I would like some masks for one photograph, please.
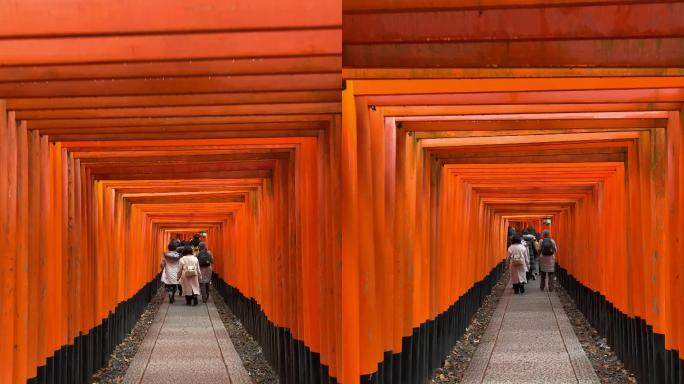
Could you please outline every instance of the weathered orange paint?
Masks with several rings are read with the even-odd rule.
[[[158,273],[161,254],[171,236],[187,236],[204,229],[216,260],[215,270],[225,281],[258,302],[273,326],[286,328],[320,358],[334,377],[340,374],[343,358],[339,347],[342,327],[339,222],[339,162],[341,59],[340,2],[281,2],[266,0],[247,5],[193,4],[165,4],[161,15],[151,3],[124,4],[105,11],[79,0],[61,4],[59,10],[41,0],[17,5],[0,4],[2,51],[0,115],[2,136],[0,217],[3,243],[11,243],[11,273],[0,274],[0,287],[12,294],[0,304],[1,350],[5,365],[0,382],[24,383],[56,351],[101,323],[120,302],[127,300]],[[27,284],[32,275],[42,283]]]
[[[364,243],[388,241],[395,246],[388,253],[374,248],[375,263],[360,269],[361,276],[373,272],[372,265],[381,265],[384,258],[400,257],[383,276],[398,279],[393,290],[378,290],[375,305],[382,308],[386,299],[392,303],[395,324],[401,324],[381,351],[401,352],[401,338],[410,335],[413,328],[441,313],[504,256],[506,225],[535,223],[539,231],[542,217],[553,217],[552,231],[559,244],[558,262],[586,286],[599,291],[622,312],[645,319],[658,332],[666,335],[667,348],[681,349],[678,310],[671,304],[673,284],[682,284],[675,276],[681,264],[671,244],[677,230],[673,220],[682,220],[673,201],[678,198],[681,173],[679,103],[666,106],[667,112],[633,117],[628,104],[612,104],[612,113],[584,114],[601,104],[575,104],[577,115],[539,107],[546,102],[541,93],[524,103],[506,105],[508,115],[492,115],[490,104],[475,102],[461,109],[442,107],[439,94],[456,94],[463,91],[495,95],[501,90],[544,92],[553,100],[561,100],[566,89],[607,89],[612,82],[617,89],[655,87],[662,79],[544,79],[419,80],[347,81],[348,88],[355,91],[357,157],[363,159],[364,134],[377,138],[369,152],[384,153],[384,159],[375,156],[372,186],[384,185],[383,197],[374,197],[374,204],[391,204],[393,214],[386,213],[381,228],[376,215],[364,230],[377,236]],[[374,373],[383,356],[373,352],[378,343],[373,334],[362,330],[372,328],[371,315],[386,325],[385,310],[362,313],[360,374]],[[367,107],[374,95],[382,95],[382,106]],[[384,284],[382,277],[364,284]],[[644,91],[656,99],[658,92]]]
[[[0,303],[0,351],[5,363],[0,382],[25,382],[54,352],[94,326],[153,277],[168,239],[205,230],[216,258],[216,271],[230,284],[258,302],[272,323],[287,329],[320,357],[340,383],[358,383],[360,375],[374,373],[385,352],[401,352],[402,338],[446,309],[504,257],[506,225],[537,225],[547,215],[560,248],[558,262],[586,286],[601,292],[624,313],[644,319],[666,337],[667,348],[684,348],[681,239],[684,216],[683,93],[680,4],[655,2],[631,4],[616,0],[593,5],[583,0],[449,1],[344,1],[346,30],[342,38],[340,1],[258,1],[228,6],[203,0],[188,6],[172,0],[114,4],[106,9],[82,0],[70,0],[56,8],[43,0],[0,4],[0,97],[0,179],[0,241],[7,245],[9,271],[0,274],[0,289],[9,293]],[[359,68],[341,70],[343,38],[345,63]],[[42,285],[23,285],[37,275]],[[342,77],[348,79],[344,93],[339,92]],[[606,22],[585,24],[589,16]],[[475,14],[478,20],[452,21]]]
[[[680,35],[684,30],[684,22],[678,16],[684,13],[684,5],[677,3],[653,3],[649,4],[591,4],[568,7],[546,7],[458,9],[435,11],[430,9],[426,10],[355,13],[345,14],[343,20],[343,36],[345,44],[401,43],[414,42],[493,41],[581,39],[618,37],[626,38],[631,37],[650,38]],[[602,21],[588,24],[588,20]],[[486,64],[482,58],[478,57],[482,62],[480,66]],[[366,27],[376,25],[382,28]]]
[[[343,4],[343,8],[345,12],[371,11],[396,10],[405,10],[428,9],[436,10],[441,9],[468,8],[511,7],[523,7],[549,5],[560,6],[567,5],[586,4],[586,0],[462,0],[455,4],[449,0],[379,0],[372,2],[368,2],[361,0],[345,0]],[[625,0],[606,0],[601,3],[621,3]]]
[[[217,2],[210,0],[201,0],[190,5],[182,1],[153,0],[142,3],[126,3],[114,4],[105,10],[101,5],[84,0],[70,0],[57,7],[48,0],[28,0],[21,3],[3,3],[0,9],[0,36],[5,37],[52,35],[74,35],[140,33],[192,32],[194,31],[219,30],[287,29],[296,27],[317,28],[341,24],[340,2],[334,1],[295,0],[284,2],[276,0],[259,0],[237,4]]]
[[[321,334],[337,336],[341,321],[340,312],[320,310],[339,303],[339,274],[332,263],[333,235],[322,241],[320,222],[336,223],[332,215],[334,195],[322,194],[320,179],[335,180],[330,152],[336,143],[326,135],[339,111],[341,73],[341,16],[338,2],[275,2],[268,0],[225,8],[219,4],[165,4],[161,15],[152,3],[126,4],[106,10],[81,1],[60,4],[59,10],[42,1],[9,6],[2,4],[0,34],[5,37],[2,62],[21,65],[0,68],[1,93],[29,130],[29,151],[39,153],[40,172],[30,163],[30,202],[40,201],[40,219],[31,204],[30,238],[39,237],[41,262],[29,261],[45,285],[29,285],[29,315],[20,307],[21,321],[55,317],[26,342],[23,325],[14,332],[15,297],[2,302],[3,351],[10,381],[23,382],[59,348],[94,326],[156,274],[160,254],[168,238],[167,227],[185,224],[184,234],[207,228],[222,277],[259,302],[275,325],[287,327],[322,357],[334,374],[341,361],[334,339],[322,340]],[[330,285],[321,292],[336,291],[335,296],[318,297],[316,280],[302,276],[319,276],[323,265]],[[196,181],[184,193],[172,179],[181,177]],[[1,276],[2,288],[14,289],[14,273]],[[208,212],[198,216],[173,204],[185,204]],[[255,254],[266,271],[257,270],[251,260]],[[20,356],[12,354],[14,340],[19,342]],[[204,151],[208,155],[198,162],[197,151]],[[2,227],[24,231],[26,225]],[[112,42],[110,48],[101,50],[103,41]],[[326,200],[325,209],[311,202]],[[214,194],[188,194],[213,189]],[[3,130],[7,121],[3,99]],[[130,250],[121,244],[141,244]],[[2,156],[3,172],[10,165]],[[269,283],[284,280],[286,287]],[[13,172],[21,181],[27,174]],[[186,47],[168,50],[161,46]]]

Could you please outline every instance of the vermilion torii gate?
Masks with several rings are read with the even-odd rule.
[[[79,0],[0,1],[0,242],[5,249],[0,276],[0,354],[4,361],[0,383],[47,382],[86,382],[131,328],[154,293],[160,253],[171,236],[205,230],[216,259],[216,287],[255,338],[285,383],[422,383],[430,377],[461,334],[502,270],[507,223],[540,221],[548,216],[559,247],[560,280],[584,313],[643,382],[681,383],[684,376],[681,353],[684,340],[682,236],[684,201],[684,4],[677,1],[496,0],[256,1],[150,1],[105,3]]]
[[[215,257],[216,285],[285,377],[297,382],[306,370],[293,367],[306,362],[308,371],[323,377],[336,376],[341,356],[335,349],[341,323],[339,300],[335,230],[338,150],[334,146],[340,125],[341,43],[340,2],[258,0],[248,2],[186,1],[150,1],[107,3],[76,0],[60,1],[0,1],[0,181],[1,241],[6,253],[0,284],[4,293],[0,305],[1,353],[4,363],[0,383],[42,382],[85,383],[134,324],[153,293],[161,253],[171,235],[206,230]]]
[[[343,175],[343,207],[354,219],[343,222],[343,293],[355,293],[345,299],[345,313],[359,313],[358,327],[344,327],[346,348],[359,351],[356,364],[345,365],[345,377],[361,376],[363,382],[422,382],[431,376],[462,331],[500,268],[507,224],[520,216],[529,221],[552,217],[551,229],[559,244],[560,280],[593,325],[607,338],[627,367],[645,382],[679,383],[684,378],[682,313],[683,267],[681,250],[684,190],[682,102],[684,98],[682,35],[684,28],[684,5],[680,2],[616,1],[421,1],[409,0],[369,2],[350,0],[343,3],[343,75],[347,82],[343,95],[342,163],[350,167]]]

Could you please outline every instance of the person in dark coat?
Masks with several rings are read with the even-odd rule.
[[[538,256],[535,244],[537,240],[535,236],[526,229],[523,233],[522,240],[523,238],[523,245],[527,247],[528,249],[530,263],[528,272],[527,273],[527,280],[536,280],[536,275],[538,271],[537,262],[538,264]]]
[[[199,251],[197,256],[199,263],[201,273],[201,277],[199,281],[202,300],[205,304],[208,300],[209,296],[209,286],[211,282],[212,275],[213,255],[207,248],[205,242],[200,242],[198,247]]]
[[[555,240],[552,239],[550,235],[550,231],[547,229],[543,231],[543,238],[541,244],[540,259],[539,263],[541,278],[540,290],[541,288],[542,292],[545,288],[547,279],[548,279],[548,289],[550,293],[554,290],[553,284],[555,268],[557,247]]]
[[[511,247],[510,246],[512,243],[512,238],[516,235],[517,235],[516,229],[510,226],[508,227],[507,242],[507,247]]]

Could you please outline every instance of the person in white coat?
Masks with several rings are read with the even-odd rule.
[[[177,277],[180,281],[186,300],[186,305],[198,305],[198,294],[200,294],[199,280],[201,276],[201,273],[197,257],[193,255],[193,251],[191,246],[185,246],[183,249],[183,256],[179,262],[180,266]]]
[[[176,243],[171,242],[168,247],[168,251],[164,253],[160,265],[162,271],[161,278],[162,283],[164,284],[169,295],[169,302],[172,303],[174,302],[175,293],[179,283],[177,278],[178,274],[180,254],[175,251],[176,247]]]
[[[511,281],[513,285],[514,294],[523,294],[525,291],[524,285],[527,281],[526,275],[529,270],[530,262],[528,250],[522,243],[522,238],[517,234],[512,237],[510,246],[508,249],[508,255],[507,259],[508,265],[511,275]]]

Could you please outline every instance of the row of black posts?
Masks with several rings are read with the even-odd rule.
[[[128,335],[144,312],[147,305],[159,289],[159,275],[149,282],[132,297],[125,301],[118,304],[113,312],[97,326],[91,329],[85,334],[81,334],[75,338],[72,344],[64,346],[47,359],[46,364],[38,368],[36,377],[30,379],[28,383],[73,384],[90,383],[93,375],[97,370],[106,365],[111,354],[115,348]]]
[[[445,311],[434,318],[413,329],[412,335],[402,339],[402,351],[398,353],[385,352],[384,361],[378,365],[378,370],[375,374],[361,376],[361,384],[419,384],[428,382],[434,374],[435,370],[443,365],[446,358],[471,322],[474,316],[501,277],[504,271],[504,263],[501,262],[489,272],[487,276],[475,284]]]
[[[378,372],[360,377],[362,383],[417,384],[426,382],[443,363],[446,357],[472,320],[472,318],[503,273],[503,263],[499,263],[483,280],[478,282],[472,287],[442,314],[414,329],[412,335],[402,339],[402,353],[385,352],[385,360],[378,365]],[[246,298],[239,290],[225,283],[215,272],[212,279],[215,287],[228,306],[245,327],[250,334],[262,347],[265,356],[278,373],[283,384],[337,384],[336,378],[330,376],[328,367],[320,363],[320,354],[312,352],[301,340],[294,339],[288,329],[275,326],[268,318],[255,300]]]
[[[337,384],[337,379],[329,375],[329,367],[321,363],[319,353],[312,352],[303,342],[292,337],[291,333],[287,328],[275,326],[268,318],[255,300],[247,298],[236,288],[226,283],[218,274],[214,273],[212,277],[214,286],[230,309],[240,321],[248,332],[261,346],[265,357],[278,373],[283,384]]]
[[[679,351],[666,349],[664,335],[653,332],[653,328],[642,319],[638,317],[631,317],[620,311],[599,292],[589,289],[578,281],[563,268],[557,265],[557,274],[560,283],[592,326],[604,337],[628,370],[634,373],[639,383],[648,384],[684,384],[684,360],[680,359]]]

